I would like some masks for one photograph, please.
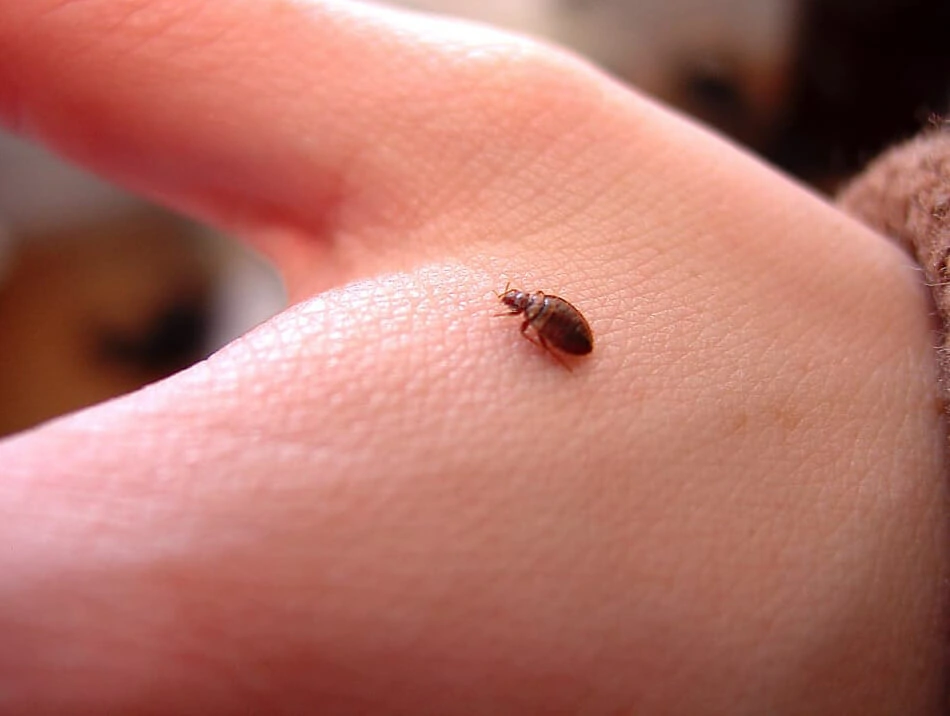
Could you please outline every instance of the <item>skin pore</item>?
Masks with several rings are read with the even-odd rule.
[[[227,228],[270,256],[288,281],[293,307],[178,377],[0,442],[0,710],[9,713],[539,713],[938,714],[943,690],[947,544],[944,444],[927,296],[909,259],[884,240],[734,147],[624,88],[561,51],[483,29],[352,3],[314,1],[0,0],[0,120],[137,191]],[[595,351],[569,374],[520,337],[494,295],[510,281],[524,290],[555,293],[581,308],[595,335]]]

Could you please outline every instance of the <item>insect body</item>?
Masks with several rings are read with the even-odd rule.
[[[532,328],[541,346],[550,353],[552,348],[563,353],[580,356],[590,353],[593,348],[593,336],[589,325],[579,310],[562,298],[539,291],[529,293],[515,289],[507,289],[498,297],[509,309],[508,315],[524,314],[521,332],[528,340],[532,340],[527,332],[528,328]]]

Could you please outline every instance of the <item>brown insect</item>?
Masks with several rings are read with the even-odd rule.
[[[500,316],[524,314],[524,320],[520,329],[523,336],[530,341],[537,344],[550,353],[570,371],[570,367],[557,354],[555,350],[566,354],[579,356],[589,354],[593,348],[593,337],[591,329],[581,312],[567,301],[557,296],[538,291],[529,293],[516,289],[510,289],[510,283],[503,293],[497,296],[510,310]],[[537,337],[537,342],[527,333],[529,326]]]

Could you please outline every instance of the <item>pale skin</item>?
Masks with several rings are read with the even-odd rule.
[[[888,242],[741,152],[555,50],[479,29],[344,3],[219,0],[0,0],[0,119],[119,182],[240,234],[272,258],[287,280],[294,307],[197,367],[153,387],[0,443],[0,707],[2,713],[400,713],[929,714],[941,710],[948,539],[943,445],[928,299],[911,262]],[[592,325],[596,348],[567,372],[519,335],[517,321],[498,317],[497,292],[507,283],[558,294],[579,307]]]

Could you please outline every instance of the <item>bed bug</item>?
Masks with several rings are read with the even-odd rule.
[[[567,301],[557,296],[540,291],[526,292],[516,289],[510,289],[510,283],[498,297],[510,311],[501,315],[525,315],[520,329],[523,336],[532,342],[538,344],[561,362],[566,368],[571,369],[554,351],[577,356],[589,354],[593,348],[593,336],[590,326],[579,310]],[[531,327],[537,337],[537,342],[527,332]]]

